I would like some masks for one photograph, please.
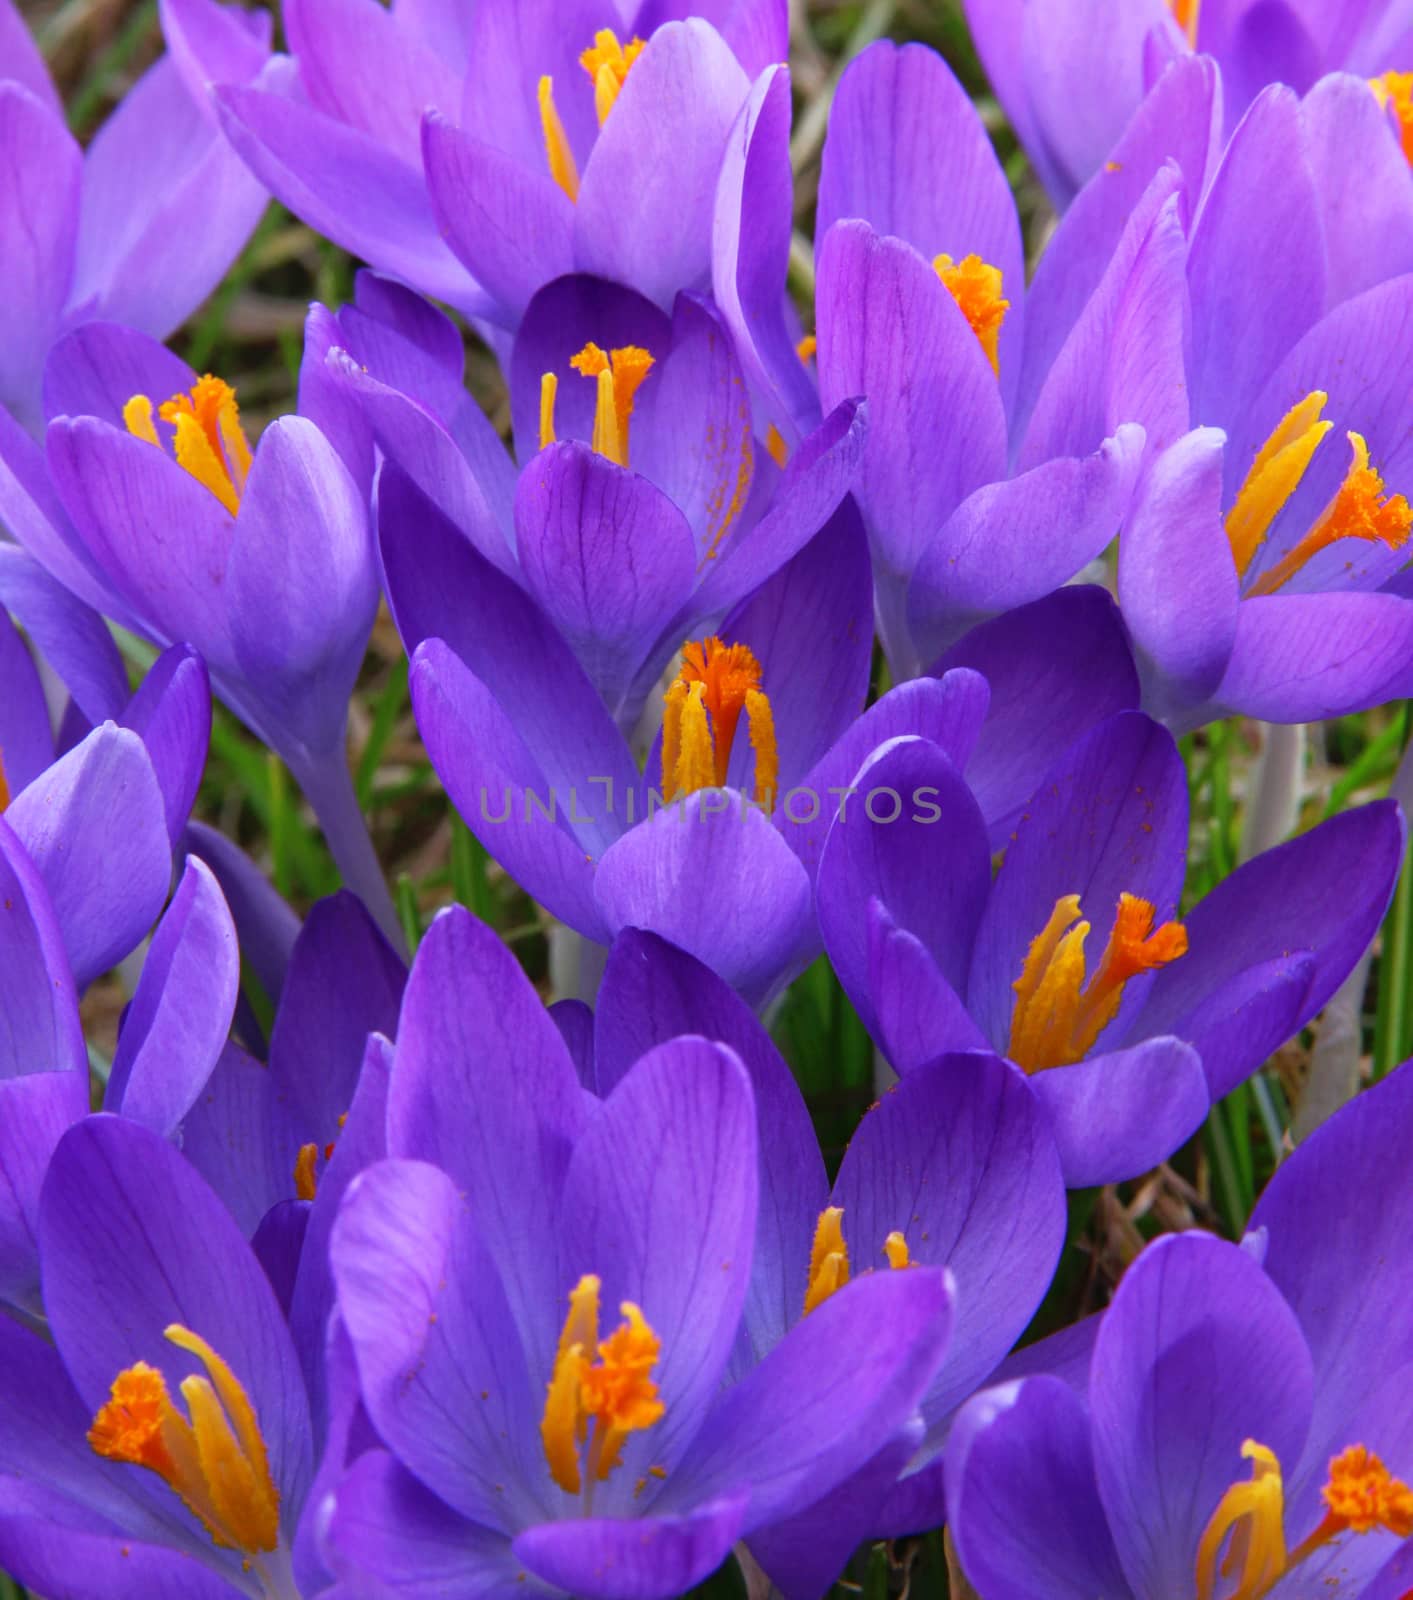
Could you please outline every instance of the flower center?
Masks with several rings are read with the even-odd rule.
[[[1413,1531],[1413,1488],[1391,1475],[1379,1457],[1356,1443],[1329,1462],[1328,1480],[1321,1493],[1327,1510],[1319,1525],[1298,1545],[1288,1550],[1285,1542],[1283,1480],[1279,1461],[1273,1452],[1250,1438],[1242,1445],[1242,1457],[1252,1462],[1251,1478],[1233,1483],[1222,1498],[1202,1534],[1197,1553],[1196,1580],[1198,1600],[1213,1600],[1218,1576],[1238,1583],[1225,1600],[1259,1600],[1298,1564],[1345,1532],[1362,1534],[1381,1529],[1406,1539]],[[1219,1569],[1218,1557],[1229,1536],[1231,1540]]]
[[[1120,895],[1113,929],[1098,968],[1087,986],[1084,947],[1091,924],[1082,919],[1078,894],[1059,898],[1043,930],[1030,944],[1021,973],[1013,985],[1015,996],[1007,1054],[1028,1073],[1080,1061],[1117,1013],[1127,981],[1138,973],[1159,968],[1187,953],[1187,933],[1181,924],[1170,920],[1154,930],[1155,908],[1148,901],[1125,893]]]
[[[629,465],[629,429],[637,392],[653,366],[655,358],[644,348],[633,346],[622,347],[606,352],[591,340],[571,360],[570,365],[582,375],[596,382],[595,414],[591,442],[593,450],[622,467]],[[555,408],[559,376],[547,371],[541,378],[539,446],[543,449],[555,442]]]
[[[101,1458],[143,1466],[163,1479],[207,1529],[215,1543],[253,1556],[277,1548],[280,1498],[272,1479],[260,1423],[242,1386],[225,1363],[203,1339],[178,1323],[163,1330],[168,1341],[201,1360],[209,1377],[190,1375],[179,1384],[190,1420],[172,1404],[163,1373],[141,1361],[121,1371],[112,1382],[110,1398],[99,1410],[87,1435],[91,1447]]]
[[[1259,450],[1225,522],[1238,574],[1243,579],[1278,514],[1296,491],[1332,423],[1320,417],[1328,396],[1315,390],[1289,410]],[[1370,466],[1367,444],[1361,434],[1348,433],[1353,459],[1343,482],[1308,532],[1246,590],[1248,597],[1272,595],[1301,570],[1312,557],[1338,540],[1352,538],[1382,543],[1395,550],[1403,546],[1413,525],[1413,512],[1403,494],[1386,495],[1380,474]]]
[[[842,1234],[843,1208],[831,1205],[820,1213],[813,1239],[808,1280],[803,1309],[807,1315],[845,1285],[850,1280],[850,1266],[847,1245]],[[904,1233],[896,1230],[887,1234],[882,1249],[891,1269],[901,1269],[912,1265]]]
[[[933,266],[941,282],[952,296],[981,344],[994,372],[999,375],[999,334],[1010,303],[1002,297],[1002,272],[975,254],[969,254],[957,264],[950,255],[941,254],[934,258]]]
[[[610,28],[596,31],[592,45],[580,54],[579,62],[594,85],[595,106],[599,124],[603,125],[613,107],[632,66],[645,47],[645,41],[635,36],[624,46]],[[579,182],[577,165],[554,101],[552,76],[544,75],[538,81],[537,98],[550,175],[571,201],[577,201]]]
[[[314,1201],[317,1191],[317,1180],[316,1171],[319,1159],[319,1145],[312,1141],[299,1146],[293,1170],[296,1198],[305,1201]],[[338,1141],[332,1140],[323,1146],[323,1159],[326,1164],[331,1160]],[[347,1120],[347,1112],[338,1117],[338,1126],[341,1131]]]
[[[1398,125],[1401,145],[1406,159],[1413,165],[1413,73],[1389,71],[1370,81],[1370,87],[1382,107],[1392,109]]]
[[[681,669],[665,695],[662,749],[663,798],[667,799],[726,784],[733,743],[742,710],[746,713],[754,759],[754,800],[771,809],[778,781],[778,754],[770,700],[759,687],[762,673],[759,662],[745,644],[726,645],[716,636],[683,645]]]
[[[209,373],[200,378],[188,394],[177,394],[158,407],[159,420],[174,427],[173,449],[177,463],[207,488],[233,516],[237,513],[253,457],[240,422],[234,388]],[[122,410],[128,432],[161,448],[162,444],[153,421],[153,407],[150,398],[140,393],[131,397]]]
[[[578,1495],[585,1482],[605,1481],[619,1462],[626,1435],[650,1427],[663,1417],[665,1409],[650,1375],[660,1356],[660,1340],[635,1304],[624,1301],[619,1308],[624,1320],[605,1340],[598,1341],[600,1279],[586,1274],[571,1292],[569,1310],[563,1326],[541,1423],[542,1443],[554,1482],[568,1494]]]

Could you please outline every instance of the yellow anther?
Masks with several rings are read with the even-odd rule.
[[[579,179],[577,165],[563,125],[554,102],[552,77],[546,75],[539,78],[537,94],[539,112],[549,171],[553,180],[572,202],[577,202]]]
[[[545,372],[541,379],[539,423],[539,447],[541,451],[556,442],[555,423],[555,407],[557,395],[558,377],[555,372]]]
[[[784,438],[774,423],[770,423],[767,428],[766,443],[767,452],[778,467],[782,469],[787,465],[789,453],[788,447]]]
[[[944,286],[952,296],[981,344],[994,372],[999,373],[999,335],[1010,302],[1002,298],[1002,272],[971,253],[956,264],[950,255],[941,254],[934,258],[934,268]]]
[[[1406,1540],[1413,1532],[1413,1489],[1390,1473],[1379,1457],[1357,1443],[1329,1461],[1328,1479],[1321,1493],[1327,1509],[1321,1521],[1303,1541],[1288,1550],[1285,1537],[1283,1484],[1280,1464],[1272,1451],[1249,1439],[1242,1446],[1242,1456],[1252,1462],[1251,1478],[1233,1483],[1224,1494],[1200,1539],[1196,1568],[1197,1600],[1214,1600],[1218,1575],[1238,1586],[1224,1591],[1224,1600],[1261,1600],[1274,1586],[1310,1556],[1344,1533],[1364,1534],[1381,1530]],[[1230,1535],[1230,1546],[1219,1570],[1218,1555]]]
[[[637,392],[654,364],[654,357],[645,349],[634,346],[620,347],[608,352],[590,341],[569,362],[575,370],[597,382],[595,414],[591,444],[595,451],[622,466],[629,465],[629,430]],[[542,379],[541,414],[541,436],[543,441],[547,421]],[[553,429],[553,398],[551,394],[548,426]]]
[[[1196,49],[1201,0],[1169,0],[1169,5],[1175,20],[1184,33],[1190,47]]]
[[[596,113],[601,127],[615,103],[632,66],[645,47],[645,41],[635,36],[624,47],[611,29],[601,29],[595,35],[594,44],[579,55],[580,63],[594,84]]]
[[[113,1381],[109,1400],[100,1408],[88,1433],[89,1446],[102,1458],[141,1466],[163,1478],[204,1525],[215,1543],[253,1555],[273,1550],[278,1540],[279,1497],[270,1472],[266,1448],[257,1417],[244,1390],[225,1362],[204,1340],[178,1323],[164,1329],[167,1340],[200,1360],[209,1376],[188,1376],[180,1385],[190,1421],[172,1403],[163,1373],[141,1361],[120,1372]]]
[[[598,1341],[599,1278],[586,1274],[571,1292],[569,1309],[560,1338],[541,1423],[542,1443],[554,1482],[567,1493],[578,1495],[587,1475],[589,1482],[605,1480],[620,1461],[623,1442],[629,1433],[649,1428],[661,1418],[665,1409],[650,1375],[660,1358],[660,1341],[637,1306],[627,1301],[619,1307],[624,1320],[606,1340]]]
[[[761,667],[745,644],[727,646],[716,636],[683,645],[683,664],[665,696],[662,753],[664,798],[726,784],[733,744],[742,711],[746,713],[754,759],[753,799],[770,810],[778,782],[778,752],[771,706],[767,695],[760,689]]]
[[[1320,417],[1328,396],[1323,391],[1313,391],[1297,404],[1282,419],[1260,449],[1224,522],[1238,574],[1244,576],[1259,545],[1264,541],[1275,518],[1297,488],[1320,443],[1333,425]]]
[[[0,812],[3,812],[8,806],[11,797],[4,766],[3,759],[0,759]],[[3,753],[0,752],[1,758]]]
[[[208,374],[199,379],[188,394],[179,394],[162,403],[157,414],[175,429],[173,448],[177,463],[207,488],[232,515],[236,514],[253,459],[240,421],[234,390],[223,381]],[[123,406],[123,418],[129,433],[161,448],[161,441],[154,424],[152,403],[146,395],[135,395]]]
[[[1362,436],[1351,431],[1348,436],[1353,458],[1344,480],[1312,528],[1283,558],[1262,574],[1249,590],[1251,597],[1274,594],[1304,567],[1313,556],[1340,540],[1349,538],[1381,543],[1394,551],[1403,547],[1413,526],[1413,509],[1402,494],[1386,495],[1384,483],[1378,472],[1370,466],[1367,444]]]
[[[806,334],[796,344],[796,352],[802,364],[807,364],[817,354],[817,338],[815,334]]]
[[[883,1248],[891,1269],[902,1269],[911,1265],[910,1253],[904,1234],[895,1230],[886,1236]]]
[[[297,1198],[303,1201],[311,1201],[315,1199],[317,1190],[316,1167],[318,1155],[318,1146],[313,1142],[304,1144],[299,1148],[294,1167],[294,1179]]]
[[[1139,973],[1163,966],[1187,953],[1187,933],[1180,923],[1168,922],[1154,930],[1155,911],[1151,903],[1129,894],[1120,895],[1113,928],[1098,968],[1087,986],[1084,947],[1091,925],[1080,918],[1080,896],[1072,895],[1059,898],[1044,928],[1030,944],[1020,975],[1013,985],[1016,994],[1008,1046],[1008,1056],[1028,1073],[1082,1060],[1117,1013],[1127,981]]]
[[[810,1313],[849,1281],[850,1273],[848,1250],[842,1234],[842,1208],[830,1205],[820,1213],[813,1238],[808,1280],[803,1308],[804,1314]]]
[[[1370,86],[1381,106],[1387,108],[1391,106],[1398,124],[1401,146],[1406,159],[1413,165],[1413,72],[1389,71],[1370,81]]]

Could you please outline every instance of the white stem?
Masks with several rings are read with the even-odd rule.
[[[1266,725],[1261,752],[1257,763],[1254,790],[1247,810],[1240,851],[1241,859],[1245,861],[1282,842],[1290,836],[1298,820],[1303,788],[1306,742],[1304,725]]]
[[[1324,1009],[1312,1054],[1309,1075],[1294,1114],[1291,1129],[1292,1138],[1298,1144],[1355,1095],[1358,1088],[1362,1037],[1362,1014],[1373,949],[1367,950]]]

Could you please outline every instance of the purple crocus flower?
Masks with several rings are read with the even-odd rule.
[[[1335,6],[1306,0],[1142,0],[1116,11],[1099,0],[1055,0],[1041,5],[1020,0],[970,0],[966,8],[973,37],[994,90],[1056,205],[1063,210],[1106,162],[1132,116],[1171,64],[1196,50],[1217,61],[1225,81],[1227,129],[1234,125],[1264,86],[1280,82],[1303,94],[1324,74],[1340,71],[1371,79],[1403,76],[1413,62],[1413,8],[1404,0],[1348,0]],[[1386,93],[1407,103],[1409,87],[1387,82]]]
[[[1413,1347],[1407,1315],[1413,1197],[1402,1175],[1413,1121],[1413,1073],[1403,1069],[1348,1104],[1281,1165],[1258,1205],[1242,1248],[1193,1232],[1150,1244],[1128,1271],[1098,1328],[1085,1394],[1056,1376],[1033,1375],[978,1396],[961,1414],[948,1447],[949,1527],[967,1574],[987,1600],[1101,1595],[1134,1600],[1288,1600],[1315,1594],[1397,1597],[1410,1569],[1395,1540],[1413,1531],[1413,1414],[1403,1399]]]
[[[1078,740],[1041,783],[1015,827],[993,882],[990,840],[979,808],[951,761],[917,738],[880,751],[855,781],[859,789],[901,798],[845,814],[832,828],[816,882],[819,919],[831,961],[874,1038],[901,1073],[947,1050],[995,1050],[1025,1069],[1051,1117],[1068,1184],[1079,1186],[1131,1178],[1164,1159],[1201,1123],[1210,1102],[1234,1088],[1322,1007],[1370,942],[1389,900],[1402,856],[1404,830],[1397,806],[1389,800],[1347,812],[1245,864],[1176,922],[1187,848],[1187,780],[1172,736],[1143,714],[1123,711]]]
[[[0,1439],[0,1565],[37,1591],[58,1597],[128,1597],[181,1594],[208,1600],[240,1594],[258,1600],[292,1600],[318,1589],[293,1577],[300,1526],[314,1506],[315,1437],[300,1359],[266,1274],[228,1213],[180,1154],[154,1132],[119,1116],[88,1117],[65,1134],[52,1158],[39,1209],[38,1232],[48,1339],[0,1316],[0,1398],[7,1424]]]
[[[523,0],[476,8],[437,4],[392,15],[372,0],[300,0],[284,9],[292,55],[275,58],[256,83],[245,88],[210,70],[222,119],[232,143],[276,195],[306,221],[372,265],[476,318],[513,330],[536,289],[569,271],[591,271],[633,286],[668,310],[678,290],[707,286],[715,189],[729,131],[755,75],[787,53],[785,0],[652,0],[606,8],[579,0]]]
[[[619,935],[609,956],[593,1019],[593,1061],[597,1093],[608,1095],[640,1056],[680,1034],[701,1034],[733,1049],[751,1076],[759,1121],[760,1202],[752,1274],[732,1369],[737,1376],[768,1355],[855,1273],[916,1263],[947,1268],[955,1282],[952,1331],[945,1355],[920,1404],[919,1427],[858,1468],[841,1488],[750,1541],[752,1552],[786,1595],[819,1593],[864,1537],[932,1525],[943,1520],[940,1445],[954,1410],[992,1372],[1030,1319],[1050,1283],[1065,1231],[1064,1182],[1047,1117],[1022,1072],[987,1053],[942,1057],[913,1071],[864,1116],[831,1187],[798,1085],[756,1015],[702,964],[652,935],[629,929]]]
[[[331,1245],[339,1303],[357,1358],[364,1402],[387,1449],[363,1453],[336,1489],[323,1548],[333,1571],[407,1593],[430,1565],[455,1589],[610,1597],[678,1595],[717,1568],[733,1546],[831,1491],[905,1427],[947,1346],[950,1292],[942,1270],[868,1273],[834,1294],[738,1380],[723,1388],[749,1290],[758,1225],[757,1108],[749,1074],[733,1051],[692,1036],[651,1048],[599,1103],[586,1096],[561,1035],[505,947],[462,910],[439,916],[419,949],[404,1002],[388,1099],[388,1161],[362,1174],[347,1192]]]
[[[12,0],[0,0],[0,153],[7,176],[0,202],[0,276],[6,284],[6,334],[0,354],[0,402],[29,430],[42,427],[41,380],[47,351],[66,330],[95,317],[123,322],[161,339],[172,333],[215,287],[259,220],[267,196],[223,138],[207,97],[176,48],[139,79],[84,153],[67,129],[59,96]],[[231,10],[208,40],[210,66],[222,80],[248,77],[268,53],[269,17]]]
[[[364,496],[331,444],[304,417],[284,417],[269,425],[253,451],[242,429],[234,392],[218,378],[202,376],[146,337],[110,324],[90,323],[59,342],[46,370],[47,455],[21,434],[0,430],[0,512],[29,552],[81,600],[158,645],[186,640],[201,652],[221,699],[283,757],[316,807],[336,860],[393,937],[401,937],[356,801],[342,748],[348,703],[377,605],[378,588]]]
[[[1083,290],[1045,298],[1036,317],[1027,304],[1020,231],[1009,186],[973,106],[940,57],[924,47],[879,42],[848,67],[833,108],[819,192],[817,322],[819,387],[826,408],[853,393],[867,396],[871,423],[856,493],[871,540],[878,628],[896,677],[912,676],[977,620],[1043,596],[1071,578],[1112,540],[1127,507],[1142,453],[1147,375],[1169,330],[1169,258],[1179,246],[1157,195],[1138,207],[1100,275],[1093,272],[1089,241],[1073,236],[1052,246],[1052,273]]]

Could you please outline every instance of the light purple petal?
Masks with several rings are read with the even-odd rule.
[[[185,646],[175,644],[152,665],[119,719],[120,725],[131,729],[142,739],[163,794],[168,831],[175,849],[189,816],[205,766],[211,722],[211,699],[209,677],[201,657]]]

